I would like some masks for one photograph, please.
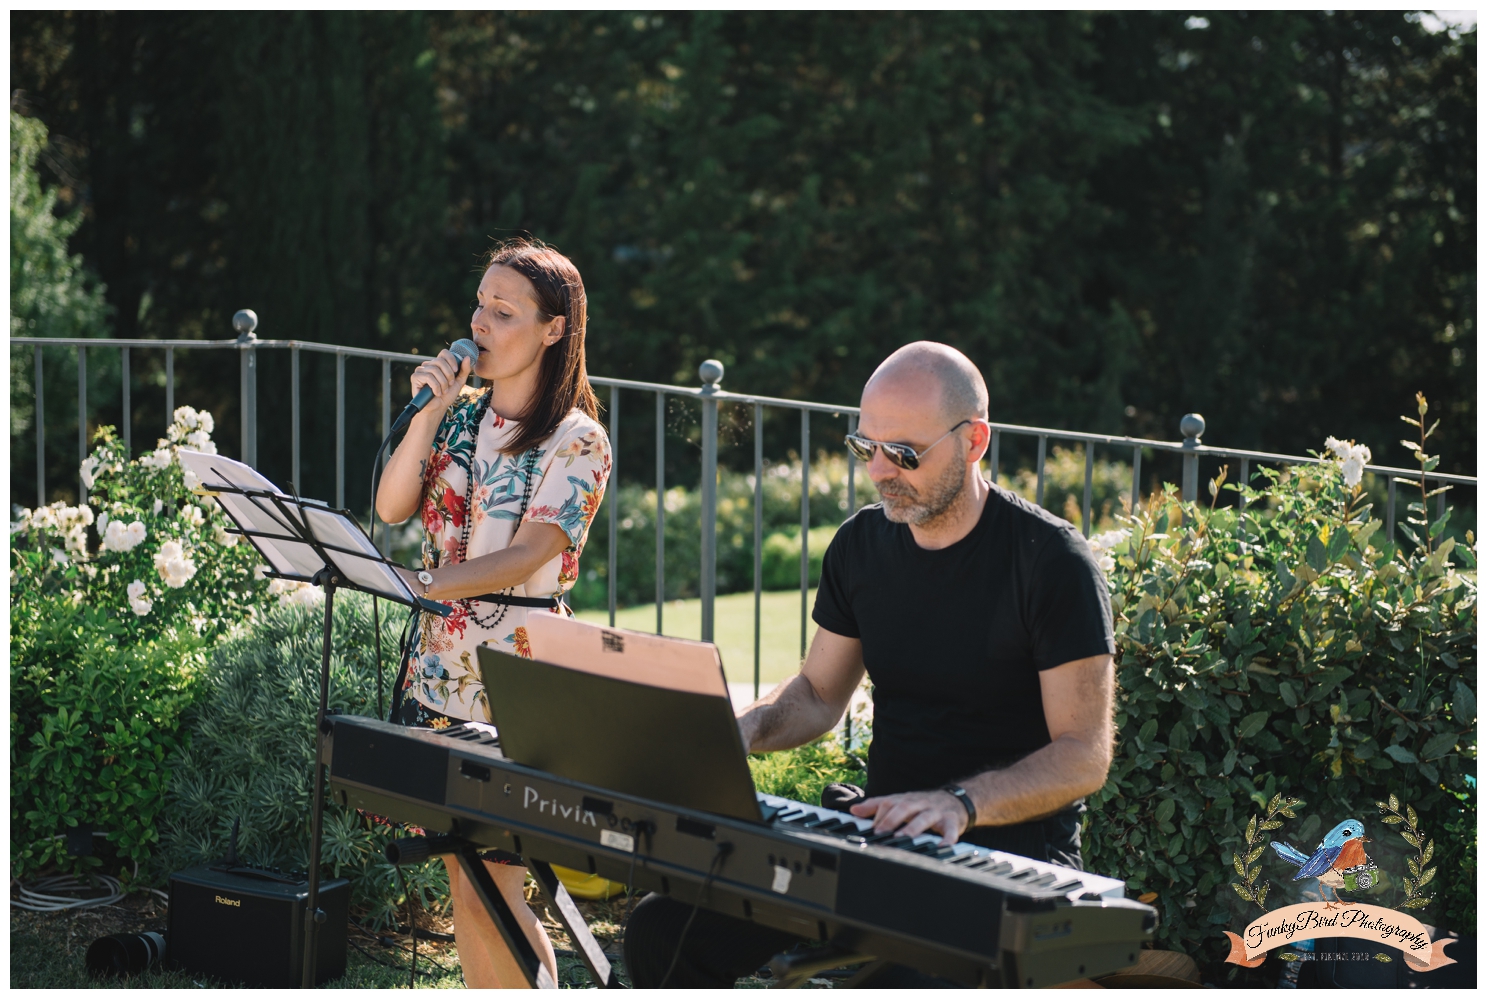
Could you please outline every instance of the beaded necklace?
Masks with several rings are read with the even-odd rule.
[[[465,511],[455,563],[466,562],[469,537],[474,517],[475,455],[479,433],[490,404],[491,392],[486,392],[479,401],[472,434],[471,460],[467,470],[467,485],[465,499]],[[482,629],[492,630],[503,621],[512,605],[503,601],[495,601],[499,609],[483,618],[474,610],[474,603],[483,601],[479,598],[459,598],[450,602],[459,604],[465,608],[469,620]],[[522,456],[525,467],[522,501],[517,519],[518,529],[529,505],[536,463],[541,452],[535,445]],[[511,585],[494,596],[511,597],[515,587]]]

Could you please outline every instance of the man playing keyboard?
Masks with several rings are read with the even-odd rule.
[[[865,799],[849,806],[854,815],[873,818],[875,830],[911,837],[927,833],[1079,869],[1082,798],[1104,785],[1113,754],[1113,634],[1106,581],[1077,528],[981,477],[979,463],[990,443],[987,388],[979,371],[962,353],[940,343],[918,342],[899,349],[878,368],[863,390],[859,430],[846,441],[877,486],[882,503],[866,506],[844,524],[827,549],[813,616],[819,627],[800,672],[738,715],[744,743],[751,753],[790,749],[814,740],[838,724],[865,672],[874,685],[874,718]],[[728,987],[800,940],[788,933],[650,895],[638,904],[625,931],[626,964],[635,987]]]

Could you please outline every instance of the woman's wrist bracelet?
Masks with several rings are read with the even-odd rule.
[[[963,787],[953,784],[948,784],[940,788],[955,797],[966,810],[968,815],[968,821],[967,828],[975,826],[977,817],[976,808],[968,793]]]

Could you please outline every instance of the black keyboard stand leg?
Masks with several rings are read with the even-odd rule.
[[[533,874],[540,891],[567,933],[595,985],[602,988],[623,988],[601,946],[594,937],[581,913],[549,863],[524,858],[527,867]]]
[[[552,975],[542,962],[508,904],[500,893],[473,844],[464,842],[456,852],[460,867],[481,900],[488,914],[523,971],[529,987],[554,989],[558,986]]]

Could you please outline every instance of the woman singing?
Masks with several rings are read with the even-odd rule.
[[[490,700],[502,694],[483,686],[474,650],[482,643],[522,656],[531,656],[524,624],[529,613],[569,613],[559,599],[578,579],[578,560],[612,466],[607,433],[596,420],[598,402],[587,378],[585,358],[586,297],[580,273],[568,258],[539,242],[515,241],[499,245],[487,258],[470,327],[480,353],[473,368],[447,350],[420,365],[410,378],[413,393],[428,385],[435,398],[411,423],[404,439],[389,461],[376,496],[377,515],[392,524],[420,512],[425,530],[422,573],[405,573],[414,592],[453,606],[447,618],[424,614],[395,695],[395,720],[411,726],[439,728],[463,721],[491,721]],[[525,977],[455,862],[447,865],[456,915],[455,933],[466,984],[471,988],[525,987]],[[522,894],[526,871],[515,855],[493,850],[484,855],[490,873],[551,973],[557,977],[554,950]],[[549,610],[502,603],[501,596],[554,600]],[[471,373],[485,380],[481,391],[463,387]]]

